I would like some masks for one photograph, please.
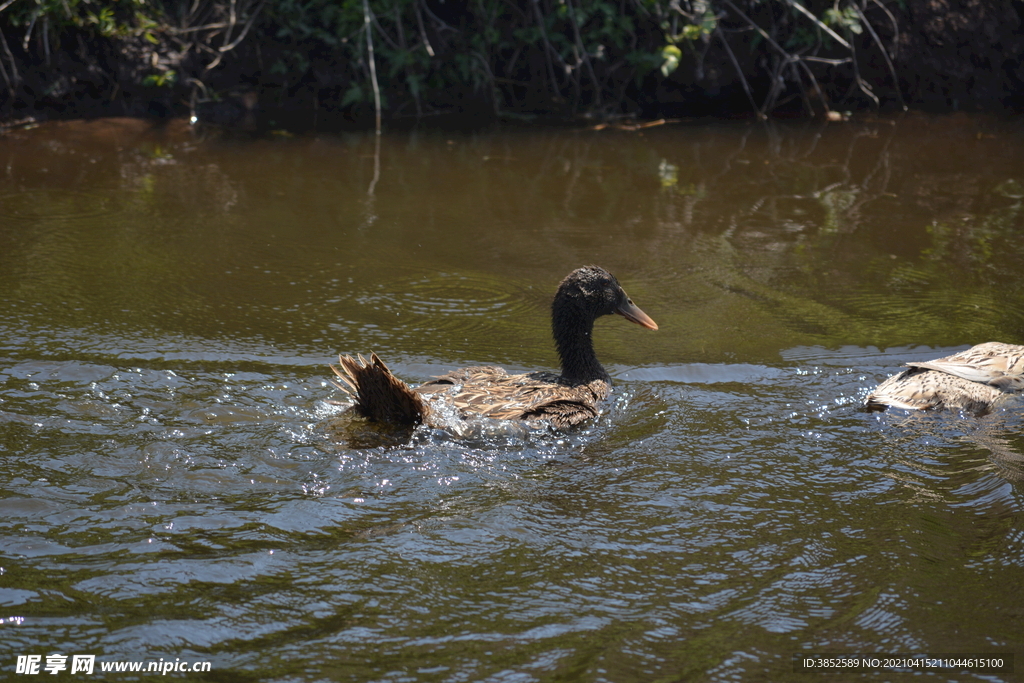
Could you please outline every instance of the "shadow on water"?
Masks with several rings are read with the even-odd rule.
[[[110,120],[49,125],[0,137],[0,614],[2,671],[20,654],[93,653],[101,660],[210,660],[214,670],[198,680],[768,680],[795,680],[792,655],[816,652],[1013,652],[1024,639],[1024,602],[1014,591],[1024,559],[1019,405],[976,418],[953,414],[864,413],[867,392],[907,361],[931,358],[986,340],[1024,340],[1020,122],[968,116],[912,117],[841,125],[758,126],[691,123],[636,133],[522,130],[240,139],[195,137],[186,128]],[[619,319],[597,322],[594,347],[617,385],[605,415],[577,432],[454,438],[436,431],[384,431],[343,413],[327,367],[341,353],[379,353],[410,384],[467,364],[500,364],[512,372],[555,368],[548,311],[554,287],[568,271],[587,262],[605,265],[662,328],[641,338]],[[929,671],[935,680],[994,680],[1000,673]],[[859,672],[856,679],[892,680],[893,671]]]

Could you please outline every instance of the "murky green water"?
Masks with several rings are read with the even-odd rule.
[[[868,389],[904,363],[990,340],[1024,343],[1024,127],[986,117],[913,117],[835,125],[680,125],[644,130],[391,134],[375,145],[374,136],[233,138],[117,120],[50,125],[0,136],[0,670],[15,678],[18,655],[93,654],[99,661],[209,661],[211,673],[168,674],[190,680],[488,681],[903,680],[906,672],[794,673],[793,655],[819,652],[1024,654],[1024,439],[1019,405],[987,416],[868,414],[858,408]],[[617,382],[613,403],[595,425],[567,435],[461,441],[423,430],[404,443],[341,414],[327,366],[338,354],[375,351],[410,382],[468,364],[499,363],[513,370],[554,369],[547,305],[563,275],[588,262],[608,267],[661,329],[653,333],[608,317],[597,322],[597,352]],[[1010,674],[929,670],[926,680],[1010,680]]]

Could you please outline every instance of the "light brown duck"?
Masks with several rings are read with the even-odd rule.
[[[614,276],[598,266],[587,266],[571,272],[560,284],[552,303],[552,331],[561,363],[561,374],[539,372],[511,375],[501,368],[492,366],[470,367],[450,372],[420,386],[411,387],[394,376],[375,353],[367,360],[362,357],[340,356],[339,365],[331,367],[343,383],[334,384],[356,400],[351,409],[370,420],[394,424],[444,426],[442,414],[455,412],[463,419],[485,418],[550,424],[557,428],[571,427],[599,415],[601,402],[611,393],[610,377],[597,359],[592,342],[593,325],[598,317],[615,313],[647,329],[656,330],[658,325],[631,301]]]
[[[868,410],[884,410],[890,406],[908,409],[957,409],[981,414],[989,411],[1001,400],[1024,389],[1024,346],[993,342],[987,342],[947,357],[925,362],[907,363],[908,369],[886,380],[867,396],[865,404]]]

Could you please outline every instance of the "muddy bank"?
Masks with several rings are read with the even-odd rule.
[[[931,110],[1018,110],[1024,107],[1024,5],[1018,2],[928,0],[836,4],[777,2],[640,2],[618,6],[595,2],[479,2],[473,9],[437,0],[390,0],[341,9],[322,2],[262,1],[170,3],[157,14],[138,0],[135,15],[80,13],[76,4],[47,14],[27,0],[0,3],[0,121],[105,116],[195,117],[211,123],[257,128],[343,128],[373,125],[376,104],[391,125],[430,117],[457,125],[501,118],[559,120],[677,117],[822,116],[832,112],[913,107]]]

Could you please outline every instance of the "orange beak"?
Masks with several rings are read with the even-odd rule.
[[[655,322],[629,299],[627,298],[625,302],[615,309],[615,313],[619,314],[628,320],[641,326],[651,330],[657,330],[658,326]]]

